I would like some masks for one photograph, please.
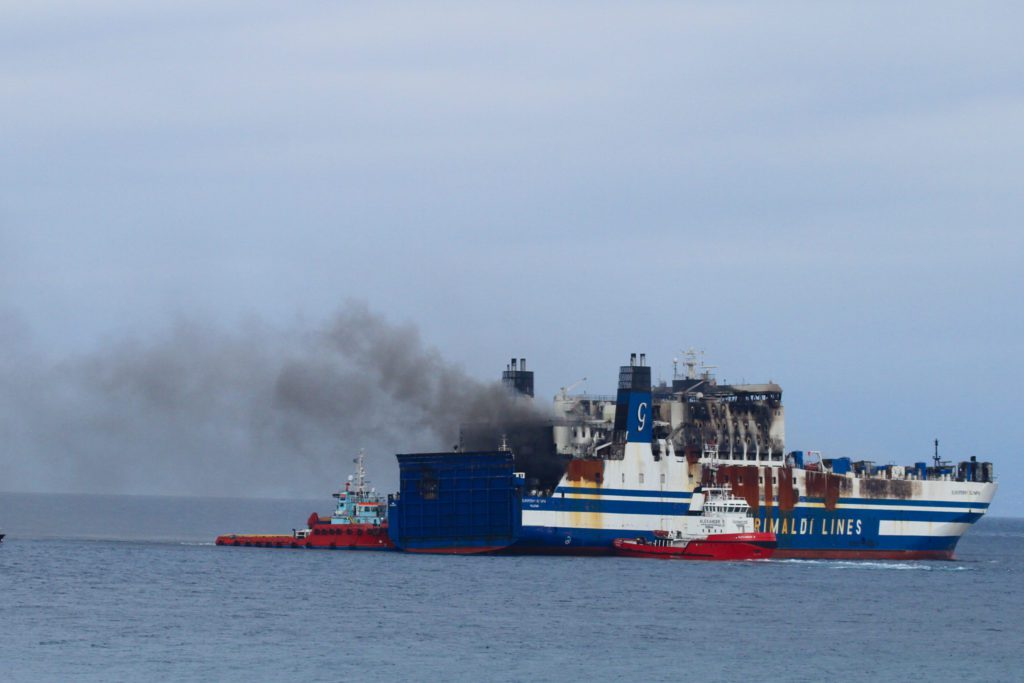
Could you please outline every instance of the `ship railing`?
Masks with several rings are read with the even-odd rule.
[[[768,453],[762,453],[754,458],[738,454],[735,456],[719,453],[716,457],[708,454],[702,454],[699,462],[720,465],[751,465],[779,467],[784,465],[784,461],[781,454],[775,453],[771,454],[770,459]],[[683,451],[676,450],[677,456]]]
[[[578,401],[583,400],[601,402],[615,402],[618,398],[612,395],[588,394],[574,394],[566,397],[566,400],[573,400]]]

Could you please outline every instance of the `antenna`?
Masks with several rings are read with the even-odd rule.
[[[686,368],[685,378],[690,380],[701,379],[709,381],[711,377],[710,371],[717,368],[717,366],[705,364],[704,359],[705,352],[691,347],[683,353],[685,359],[683,364]],[[673,360],[675,365],[676,359]]]
[[[691,347],[686,351],[686,355],[687,379],[696,379],[697,375],[696,373],[697,363],[697,352]]]
[[[357,494],[365,493],[366,488],[365,486],[368,481],[364,465],[365,449],[360,449],[358,455],[354,460],[357,466],[355,476],[355,490]]]
[[[934,441],[934,453],[933,460],[934,458],[935,467],[939,467],[941,464],[938,448],[939,444],[939,440],[936,438]]]

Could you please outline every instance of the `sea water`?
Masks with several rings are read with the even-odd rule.
[[[313,681],[498,680],[847,681],[1022,680],[1024,667],[1024,520],[985,518],[975,525],[960,543],[954,561],[786,561],[711,563],[614,558],[454,557],[371,552],[217,547],[212,540],[221,532],[289,532],[313,511],[328,512],[325,502],[0,494],[0,530],[9,535],[0,546],[0,681]]]

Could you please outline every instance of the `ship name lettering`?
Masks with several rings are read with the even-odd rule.
[[[836,519],[834,518],[829,520],[822,520],[822,524],[821,535],[845,535],[849,536],[856,535],[861,535],[862,529],[862,520],[851,518]]]
[[[766,517],[757,521],[756,527],[762,532],[771,532],[777,535],[814,535],[816,527],[814,518],[791,519],[786,517],[772,519]],[[833,518],[831,519],[822,519],[820,534],[824,536],[835,535],[844,535],[848,536],[861,535],[863,527],[862,520],[855,518]]]

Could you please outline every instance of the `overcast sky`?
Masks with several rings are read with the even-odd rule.
[[[629,352],[647,352],[656,376],[671,377],[673,356],[689,345],[704,348],[722,380],[778,381],[787,407],[787,446],[882,462],[923,460],[938,436],[945,457],[992,460],[1002,483],[992,513],[1024,516],[1021,419],[1024,219],[1024,12],[1019,3],[510,3],[154,2],[5,3],[0,10],[0,338],[6,349],[3,405],[19,404],[26,384],[81,358],[107,357],[126,343],[157,349],[187,320],[237,340],[253,327],[317,330],[351,299],[420,338],[472,378],[495,379],[513,354],[530,359],[542,398],[585,375],[589,392],[610,392]],[[7,490],[79,490],[74,481],[47,478],[26,462],[58,467],[53,442],[41,443],[7,416],[0,456]],[[323,482],[297,467],[293,482],[281,471],[258,493],[324,495]],[[376,474],[388,484],[393,460],[377,453]]]

